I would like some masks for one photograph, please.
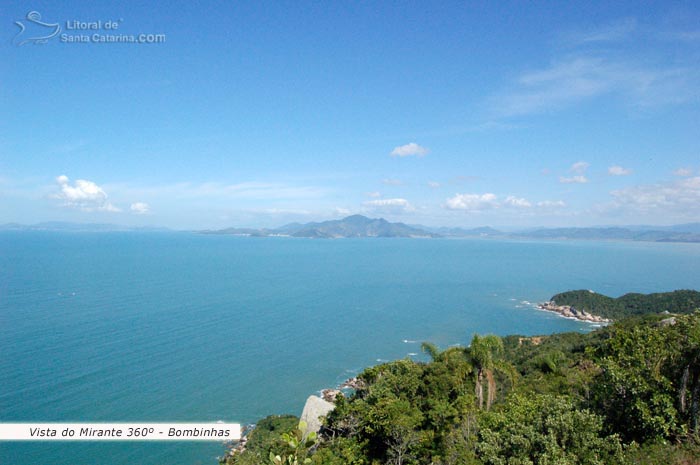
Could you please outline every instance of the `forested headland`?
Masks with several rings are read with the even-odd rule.
[[[646,294],[636,293],[627,293],[618,298],[614,298],[588,290],[576,290],[556,294],[551,299],[556,305],[573,307],[601,317],[615,320],[631,316],[665,312],[686,314],[691,313],[700,307],[700,292],[693,290],[678,290],[667,292]]]
[[[688,314],[650,314],[625,318],[590,333],[565,333],[539,337],[474,335],[468,347],[451,347],[443,350],[428,342],[421,346],[431,361],[421,362],[405,359],[367,368],[358,377],[357,388],[351,395],[338,397],[319,434],[306,434],[294,416],[273,416],[260,421],[249,437],[245,451],[222,459],[227,465],[288,464],[370,465],[377,464],[557,465],[640,464],[690,465],[700,463],[700,311]]]

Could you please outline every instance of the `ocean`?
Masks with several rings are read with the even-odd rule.
[[[469,239],[352,239],[330,240],[237,237],[183,233],[91,233],[34,231],[30,232],[0,232],[0,422],[254,422],[267,414],[300,413],[307,396],[337,385],[370,365],[407,356],[421,361],[420,342],[429,340],[441,347],[468,343],[474,333],[535,335],[566,331],[590,331],[593,326],[535,309],[534,304],[568,289],[589,289],[615,297],[627,292],[658,292],[686,288],[700,289],[700,244]],[[214,464],[225,448],[219,443],[168,442],[144,443],[130,442],[0,442],[0,464]]]

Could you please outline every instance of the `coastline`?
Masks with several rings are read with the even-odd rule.
[[[559,306],[553,301],[548,301],[543,303],[537,304],[537,308],[543,310],[557,313],[566,318],[573,318],[582,321],[593,323],[610,323],[612,320],[604,318],[600,316],[589,313],[582,309],[580,311],[574,307],[566,305]]]
[[[321,428],[321,424],[316,420],[312,421],[308,418],[310,414],[315,417],[324,416],[330,411],[334,409],[338,396],[346,396],[348,392],[366,387],[364,381],[355,376],[347,379],[335,388],[325,388],[320,391],[320,396],[312,395],[308,398],[300,415],[298,420],[307,422],[310,429],[306,431],[317,433]],[[225,463],[227,459],[245,452],[250,433],[256,428],[257,424],[250,424],[242,426],[241,436],[240,440],[236,441],[230,442],[225,445],[226,451],[223,456],[218,458],[220,464]],[[329,404],[328,409],[324,411],[317,412],[319,406],[309,407],[310,401],[316,401]],[[322,415],[316,415],[311,412],[319,413]]]

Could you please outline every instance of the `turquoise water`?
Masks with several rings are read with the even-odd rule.
[[[473,333],[528,334],[591,330],[589,325],[533,309],[532,304],[563,290],[584,288],[615,296],[628,292],[651,292],[700,287],[700,244],[378,239],[316,240],[281,238],[246,238],[178,233],[102,233],[4,232],[0,234],[0,421],[91,422],[148,421],[233,421],[247,423],[271,413],[299,413],[307,396],[352,376],[366,366],[420,352],[419,341],[430,340],[443,347],[468,342]],[[218,443],[0,443],[0,464],[213,464],[224,449]]]

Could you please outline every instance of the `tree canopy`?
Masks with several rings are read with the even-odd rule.
[[[358,377],[363,381],[351,396],[338,396],[335,410],[328,415],[317,442],[311,447],[294,453],[313,464],[338,464],[373,465],[385,464],[548,465],[656,464],[660,458],[668,465],[696,463],[687,458],[700,456],[700,312],[683,315],[650,315],[623,320],[587,334],[569,333],[538,337],[474,335],[468,348],[452,347],[444,351],[429,342],[421,346],[431,359],[427,364],[406,359],[369,367]],[[245,452],[226,459],[227,464],[265,463],[269,454],[290,458],[288,439],[298,426],[293,422],[284,423],[288,434],[267,425],[281,422],[278,418],[258,425]]]

